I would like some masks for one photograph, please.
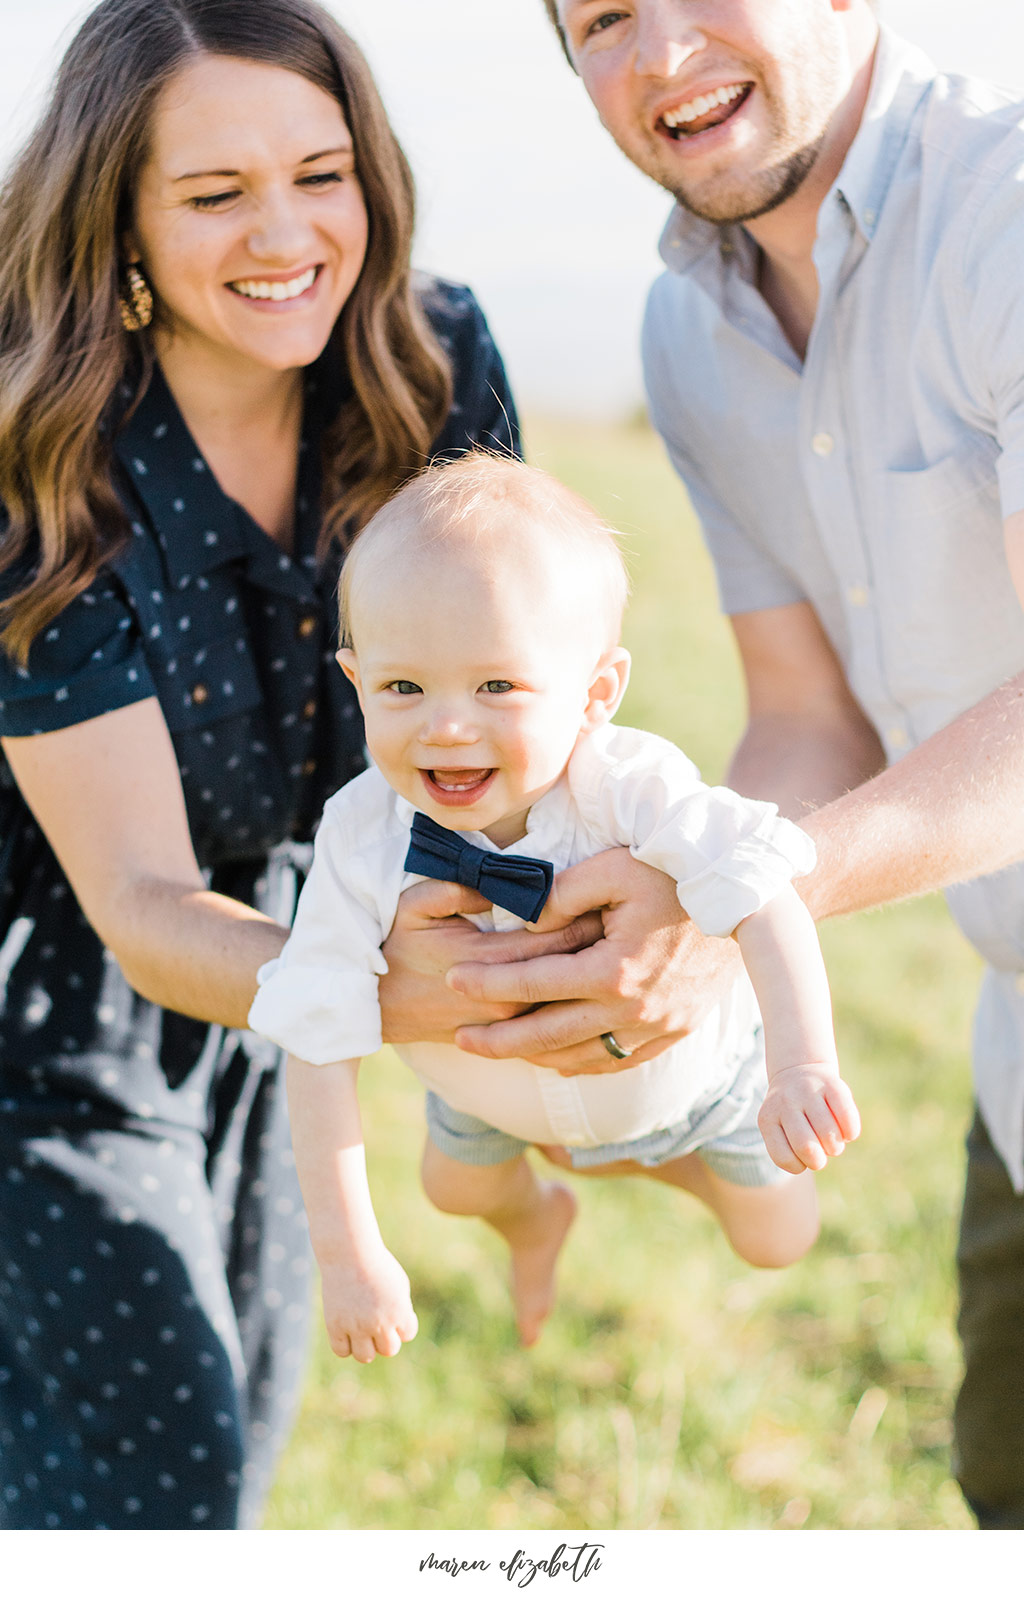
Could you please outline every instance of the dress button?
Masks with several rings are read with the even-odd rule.
[[[893,726],[887,730],[887,741],[892,748],[904,748],[908,743],[908,735],[905,729],[899,726]]]
[[[869,600],[869,591],[865,586],[858,584],[854,584],[849,587],[847,591],[847,597],[851,605],[857,607],[863,607],[867,605]]]
[[[317,707],[317,702],[313,699],[309,699],[305,704],[303,708],[303,716],[306,721],[311,720],[315,715]]]
[[[203,705],[209,698],[209,689],[202,683],[196,683],[191,690],[191,698],[193,703],[197,705]]]
[[[317,620],[315,616],[307,614],[301,617],[297,625],[297,637],[301,639],[308,638],[315,632],[317,625]]]
[[[317,764],[315,760],[311,759],[307,759],[303,764],[301,773],[305,776],[311,776],[316,770]]]
[[[816,455],[823,457],[830,455],[834,447],[834,440],[831,434],[824,432],[819,432],[812,437],[811,448]]]

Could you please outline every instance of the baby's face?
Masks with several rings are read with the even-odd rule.
[[[529,807],[557,782],[583,729],[611,715],[605,701],[620,698],[624,652],[615,651],[616,667],[604,666],[598,629],[581,617],[578,603],[559,601],[558,589],[528,562],[479,571],[436,560],[418,562],[404,575],[373,573],[359,589],[352,620],[354,649],[339,652],[339,662],[358,688],[370,755],[393,789],[444,827],[483,832],[501,848],[523,837]],[[609,670],[616,683],[596,713],[594,695],[610,691]]]

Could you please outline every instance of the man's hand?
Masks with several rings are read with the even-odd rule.
[[[562,957],[602,937],[601,918],[595,914],[556,919],[554,926],[544,933],[525,930],[510,933],[480,932],[463,914],[489,910],[491,904],[475,892],[452,883],[426,882],[410,887],[401,895],[395,922],[383,948],[389,971],[379,982],[384,1039],[393,1045],[411,1042],[454,1042],[456,1028],[468,1023],[484,1024],[519,1015],[531,1002],[524,1000],[469,999],[444,983],[450,968],[459,963],[472,963],[474,968],[502,962],[503,968],[537,958]]]
[[[559,874],[537,929],[568,925],[590,908],[601,907],[602,938],[571,954],[547,954],[531,960],[463,958],[448,974],[448,985],[477,1004],[504,1005],[516,1013],[510,1019],[460,1027],[455,1040],[462,1050],[491,1058],[522,1057],[567,1075],[613,1071],[651,1059],[696,1026],[736,975],[740,958],[733,940],[704,938],[681,909],[671,878],[635,860],[625,848],[606,851]],[[600,1040],[609,1031],[630,1054],[627,1061],[613,1060]]]

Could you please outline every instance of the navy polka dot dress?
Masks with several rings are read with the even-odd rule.
[[[309,1248],[288,1139],[278,1052],[264,1041],[161,1009],[134,992],[82,914],[61,869],[0,758],[0,1528],[231,1528],[255,1524],[299,1391],[311,1300]],[[159,372],[116,442],[119,481],[133,531],[128,545],[35,641],[26,670],[0,656],[0,736],[26,736],[68,726],[153,695],[159,699],[175,746],[196,854],[211,887],[288,922],[312,831],[328,795],[363,767],[361,724],[353,692],[335,662],[337,557],[318,568],[319,435],[340,401],[341,387],[313,369],[308,386],[293,556],[286,555],[219,486],[193,442]],[[429,279],[420,284],[427,313],[453,364],[456,401],[435,448],[453,454],[475,444],[517,450],[515,416],[500,360],[469,291]]]

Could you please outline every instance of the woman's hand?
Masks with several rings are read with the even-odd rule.
[[[517,1016],[460,1027],[455,1039],[461,1049],[490,1058],[522,1057],[566,1075],[613,1071],[651,1059],[694,1028],[736,976],[740,958],[734,941],[703,937],[679,906],[674,881],[620,849],[608,850],[559,874],[538,927],[542,931],[568,923],[590,908],[601,907],[602,937],[581,950],[529,959],[462,958],[448,974],[448,986],[474,1002],[513,1008]],[[600,1039],[608,1031],[629,1054],[628,1061],[614,1060]]]
[[[505,969],[536,958],[561,957],[602,937],[601,918],[595,914],[556,919],[555,929],[541,933],[525,930],[509,933],[481,932],[463,914],[489,910],[490,903],[473,891],[451,883],[427,881],[410,887],[401,894],[394,925],[382,949],[389,967],[379,986],[384,1039],[391,1044],[414,1042],[454,1042],[456,1028],[469,1023],[485,1024],[519,1015],[531,1002],[520,1000],[469,999],[446,985],[448,970],[458,963],[484,967],[491,963],[501,963]]]

